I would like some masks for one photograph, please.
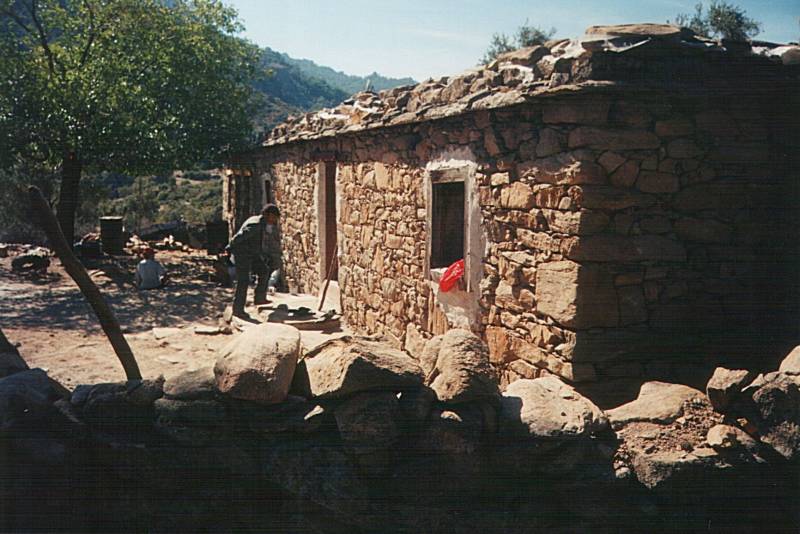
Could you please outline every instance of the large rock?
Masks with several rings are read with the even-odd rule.
[[[166,425],[189,426],[198,426],[203,427],[224,425],[227,419],[226,406],[220,402],[212,400],[200,400],[190,401],[162,398],[154,402],[155,412],[159,422]]]
[[[38,419],[45,415],[51,408],[52,403],[59,398],[48,376],[42,369],[33,369],[19,372],[7,377],[0,379],[0,431],[4,431],[12,428],[19,424]]]
[[[399,429],[397,424],[398,408],[398,399],[394,393],[385,391],[378,391],[359,394],[343,402],[334,411],[337,425],[346,450],[358,454],[369,453],[388,448],[395,443],[399,436]]]
[[[429,385],[441,402],[459,403],[479,399],[496,399],[499,395],[499,388],[489,361],[488,350],[482,341],[474,334],[464,329],[452,329],[442,336],[434,371],[428,378]]]
[[[431,376],[435,369],[439,351],[443,337],[444,336],[436,336],[428,340],[425,345],[419,359],[419,363],[424,373],[425,377]]]
[[[747,370],[731,370],[721,367],[717,367],[714,372],[706,387],[706,393],[710,402],[714,409],[720,412],[724,412],[732,402],[739,394],[744,386],[752,380],[753,376],[751,372]]]
[[[487,424],[491,425],[492,421],[487,421],[486,413],[490,413],[489,417],[496,413],[493,408],[485,404],[475,403],[434,410],[427,425],[421,432],[416,447],[423,456],[434,455],[439,456],[444,455],[449,457],[461,455],[471,455],[479,451],[484,433],[488,433]]]
[[[787,355],[781,363],[779,367],[779,372],[791,374],[800,374],[800,346],[797,346]]]
[[[16,347],[10,343],[0,329],[0,379],[16,373],[30,369],[21,357]]]
[[[165,435],[180,443],[191,446],[204,446],[216,441],[221,441],[225,436],[225,429],[227,425],[227,414],[225,406],[220,401],[210,400],[195,400],[191,401],[162,398],[155,401],[154,406],[156,418],[154,427]]]
[[[729,425],[719,424],[712,427],[707,433],[706,442],[715,450],[722,453],[726,453],[746,451],[748,453],[754,455],[758,453],[758,442],[746,433],[740,429]]]
[[[503,394],[501,402],[500,421],[500,435],[512,435],[523,437],[552,439],[577,438],[590,436],[607,428],[608,422],[604,414],[596,405],[559,379],[553,376],[548,376],[535,379],[522,379],[511,383]]]
[[[762,441],[768,444],[779,453],[789,460],[800,456],[800,376],[778,373],[756,390],[753,397],[759,418],[757,425]]]
[[[632,463],[637,479],[646,487],[652,489],[669,481],[678,481],[685,477],[691,477],[713,466],[714,462],[713,456],[708,457],[680,451],[663,451],[652,454],[638,454],[634,456]]]
[[[244,401],[230,403],[229,409],[232,422],[237,429],[242,430],[256,432],[266,437],[273,436],[279,436],[285,440],[285,434],[308,434],[322,430],[329,423],[333,427],[333,418],[331,410],[299,397],[291,395],[283,403],[266,406]]]
[[[633,422],[648,422],[665,424],[670,423],[682,415],[685,401],[701,400],[705,397],[702,392],[684,385],[652,381],[643,384],[640,389],[638,397],[633,401],[606,412],[612,425],[617,428]]]
[[[369,338],[345,336],[322,344],[307,354],[302,361],[306,369],[307,383],[302,386],[308,390],[305,395],[320,399],[329,399],[342,398],[366,391],[381,390],[396,392],[421,386],[424,376],[421,367],[404,352],[390,347],[385,344]]]
[[[301,348],[300,333],[296,328],[286,325],[267,323],[248,328],[235,340],[223,348],[214,368],[217,390],[233,398],[248,400],[269,404],[283,401],[288,394]]]
[[[603,25],[591,26],[585,30],[585,35],[590,35],[634,37],[640,36],[644,37],[669,38],[677,38],[686,33],[691,33],[688,29],[673,25],[668,24],[646,23],[635,23],[631,24],[611,25]]]
[[[166,380],[164,384],[164,394],[166,397],[180,400],[187,400],[210,399],[214,397],[216,393],[214,368],[209,366],[195,370],[187,371]]]
[[[146,427],[152,424],[154,417],[153,403],[163,396],[163,377],[153,380],[133,380],[117,383],[104,383],[93,385],[82,385],[75,388],[71,398],[71,404],[80,410],[85,420],[92,424],[109,430],[113,429],[126,432],[134,429]]]

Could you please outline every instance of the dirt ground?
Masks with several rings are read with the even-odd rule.
[[[233,300],[233,289],[221,287],[211,280],[213,257],[200,250],[188,251],[159,251],[156,257],[170,273],[170,284],[164,289],[142,291],[135,288],[133,275],[138,258],[132,255],[115,256],[84,263],[114,311],[145,378],[170,377],[184,371],[214,364],[219,350],[239,333],[208,335],[195,333],[197,326],[218,327],[226,306]],[[70,389],[82,384],[125,380],[123,370],[94,313],[58,260],[53,257],[49,269],[43,274],[11,272],[11,261],[18,252],[12,250],[9,257],[0,259],[0,327],[12,343],[19,344],[19,351],[30,367],[42,367],[52,377]],[[279,294],[274,298],[275,304],[287,302],[290,307],[305,306],[316,309],[317,301],[315,296]],[[303,331],[303,344],[309,348],[342,331],[335,328],[324,331]],[[338,292],[334,289],[326,300],[325,310],[338,305]]]

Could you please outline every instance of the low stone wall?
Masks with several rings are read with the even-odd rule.
[[[192,371],[173,378],[80,386],[70,393],[56,386],[41,369],[27,370],[13,348],[0,348],[0,362],[10,375],[0,379],[0,459],[3,465],[1,530],[5,532],[53,531],[82,532],[221,532],[528,532],[532,530],[657,529],[665,524],[682,531],[709,529],[795,531],[800,523],[796,504],[798,496],[800,346],[786,358],[778,371],[752,380],[749,372],[718,369],[706,393],[678,384],[647,382],[634,402],[604,412],[556,376],[516,381],[500,396],[488,362],[488,351],[474,335],[459,329],[429,340],[420,366],[405,354],[373,339],[349,338],[331,341],[303,355],[295,369],[300,335],[288,326],[265,325],[251,328],[221,352],[215,368]]]

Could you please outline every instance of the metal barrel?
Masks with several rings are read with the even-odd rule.
[[[122,254],[125,242],[123,235],[123,218],[119,216],[106,216],[100,218],[100,232],[103,252],[107,254],[116,255]]]

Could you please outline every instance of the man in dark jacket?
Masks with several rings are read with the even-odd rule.
[[[263,304],[267,302],[266,296],[269,283],[276,284],[281,271],[281,250],[280,237],[278,233],[279,209],[273,204],[268,204],[262,209],[261,214],[248,218],[231,240],[230,245],[236,268],[236,288],[233,306],[233,315],[248,318],[244,310],[251,271],[256,275],[257,281],[254,297],[254,305]]]

